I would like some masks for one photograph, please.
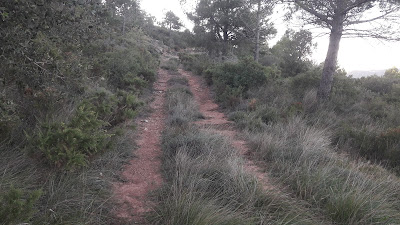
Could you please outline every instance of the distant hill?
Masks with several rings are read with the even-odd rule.
[[[348,75],[352,75],[354,78],[358,78],[363,77],[375,75],[379,76],[383,76],[386,70],[354,70],[356,71],[352,71],[348,73]]]

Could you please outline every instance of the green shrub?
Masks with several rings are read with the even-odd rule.
[[[178,56],[180,61],[183,65],[185,70],[189,70],[190,71],[193,64],[195,60],[195,56],[187,53],[179,53]]]
[[[400,80],[399,78],[398,83],[394,84],[393,84],[391,92],[385,96],[385,100],[390,104],[400,104]]]
[[[386,162],[393,168],[400,171],[400,128],[394,128],[381,132],[380,131],[374,132],[374,130],[360,129],[360,130],[349,127],[344,127],[341,132],[342,138],[349,140],[352,147],[356,149],[358,154],[369,159],[373,160],[377,160]]]
[[[381,120],[387,117],[386,111],[385,108],[387,107],[387,103],[383,101],[381,97],[375,97],[369,101],[365,101],[363,107],[366,111],[372,118],[377,120]]]
[[[209,80],[212,76],[212,80],[215,86],[217,101],[221,103],[224,107],[234,107],[240,103],[241,98],[245,97],[246,92],[251,88],[259,87],[267,82],[272,70],[268,70],[267,68],[262,66],[251,59],[248,58],[236,64],[226,63],[220,66],[215,67],[206,71],[207,80]]]
[[[110,123],[114,126],[117,124],[121,123],[129,119],[133,119],[137,114],[139,107],[140,107],[144,104],[143,102],[139,100],[137,96],[128,92],[120,90],[117,94],[118,102],[118,106],[115,110],[113,117],[113,119]]]
[[[273,107],[263,106],[259,106],[259,108],[252,113],[256,118],[260,118],[263,123],[267,124],[274,123],[280,120],[282,116],[282,115],[277,109]]]
[[[391,129],[389,129],[381,134],[380,133],[378,145],[379,143],[379,149],[384,149],[385,155],[385,160],[388,160],[392,167],[396,168],[400,173],[400,127],[397,128]]]
[[[343,95],[348,96],[349,99],[357,99],[355,98],[361,94],[361,92],[360,85],[358,80],[347,76],[346,72],[339,70],[335,73],[334,78],[332,90],[332,95]]]
[[[362,94],[364,90],[361,86],[359,80],[349,77],[347,77],[345,71],[338,70],[334,76],[334,78],[331,95],[331,104],[335,109],[336,112],[346,112],[349,108],[362,101]]]
[[[185,70],[191,71],[197,75],[201,75],[210,67],[212,63],[207,55],[203,54],[195,54],[179,53],[179,58],[184,67]]]
[[[36,210],[35,210],[34,206],[41,195],[43,191],[39,190],[29,192],[25,192],[20,189],[18,189],[11,187],[9,191],[4,193],[0,193],[0,223],[5,225],[12,224],[19,224],[25,222],[29,222]]]
[[[178,69],[179,63],[178,59],[174,58],[172,58],[167,61],[161,64],[161,68],[172,71],[177,71]]]
[[[236,112],[231,112],[228,116],[228,118],[230,121],[239,122],[245,119],[247,115],[247,113],[243,111],[234,111]]]
[[[214,70],[216,70],[212,67],[208,68],[205,70],[203,75],[205,80],[208,86],[209,85],[211,86],[213,83],[213,78]]]
[[[133,92],[138,92],[144,88],[147,87],[149,82],[138,76],[131,73],[127,73],[122,79],[123,79],[123,87],[126,89],[128,89]]]
[[[97,113],[99,119],[106,121],[109,125],[114,126],[123,122],[129,119],[133,119],[137,114],[138,108],[144,104],[140,101],[136,95],[127,92],[120,89],[116,95],[104,89],[100,89],[92,95],[94,96],[90,98],[86,101],[93,106],[93,110]]]
[[[318,88],[320,81],[322,72],[322,68],[318,67],[316,67],[304,73],[302,73],[296,76],[291,79],[291,91],[296,100],[301,100],[304,96],[305,92],[311,89],[313,89]]]
[[[237,64],[227,63],[223,64],[222,66],[216,67],[214,71],[213,76],[214,83],[222,84],[228,86],[232,88],[238,88],[243,87],[243,92],[247,91],[251,88],[260,86],[267,82],[269,74],[267,74],[267,68],[257,63],[249,58],[247,58]]]
[[[236,106],[240,103],[243,98],[243,87],[240,86],[238,87],[224,86],[226,85],[219,83],[221,84],[216,84],[215,88],[217,93],[216,99],[220,104],[220,105],[224,107],[228,107],[232,108]]]
[[[105,75],[108,79],[110,84],[118,88],[123,89],[135,84],[135,78],[137,77],[148,82],[154,82],[155,78],[155,72],[159,64],[157,56],[153,52],[148,44],[145,44],[145,37],[142,32],[134,29],[129,33],[118,39],[120,46],[118,49],[104,53],[98,60],[98,64],[100,68],[101,73],[105,73]]]
[[[150,83],[155,81],[156,79],[156,73],[154,69],[154,68],[152,69],[147,69],[143,70],[138,73],[141,78],[146,81],[150,82]]]
[[[193,34],[191,34],[187,29],[183,32],[170,30],[170,29],[163,27],[154,26],[152,29],[147,30],[148,35],[153,38],[157,40],[160,40],[163,44],[176,51],[187,48],[193,42],[194,38]]]
[[[287,118],[291,118],[291,117],[300,115],[304,113],[304,107],[302,103],[303,102],[297,102],[293,103],[285,110],[284,115]]]
[[[77,109],[74,116],[68,124],[62,123],[42,124],[36,136],[31,138],[31,144],[41,152],[48,164],[58,167],[65,167],[69,169],[85,166],[88,164],[88,158],[94,154],[104,149],[106,145],[107,138],[110,137],[103,128],[106,124],[105,122],[99,119],[92,105],[87,103],[82,103]]]
[[[376,76],[372,76],[370,77],[365,77],[361,78],[361,85],[368,90],[369,90],[376,93],[383,94],[387,94],[391,92],[393,84],[393,81],[390,79],[383,78]]]
[[[118,99],[116,95],[106,89],[102,88],[98,89],[88,100],[93,106],[93,108],[97,114],[99,119],[109,122],[113,119],[115,110],[116,110],[118,102]]]

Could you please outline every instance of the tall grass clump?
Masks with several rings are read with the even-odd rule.
[[[307,124],[305,120],[299,117],[294,117],[286,123],[282,122],[268,125],[265,131],[260,133],[249,133],[249,138],[253,149],[262,160],[266,161],[272,174],[293,190],[299,198],[306,200],[313,205],[322,208],[326,215],[331,218],[334,223],[343,224],[400,224],[399,197],[399,180],[387,172],[379,175],[375,174],[374,170],[370,171],[360,168],[367,168],[368,164],[360,162],[353,162],[333,150],[330,144],[330,135],[328,131]]]
[[[181,77],[173,77],[168,82],[171,86],[167,92],[166,104],[168,109],[169,114],[168,123],[172,125],[182,125],[186,124],[191,121],[193,121],[202,117],[201,113],[198,111],[198,107],[194,100],[193,95],[188,86],[188,79]]]
[[[158,204],[154,213],[149,216],[151,224],[193,224],[197,225],[206,224],[316,224],[320,222],[313,213],[305,210],[304,206],[285,195],[271,190],[263,190],[255,177],[245,171],[243,160],[238,154],[237,150],[232,147],[229,140],[210,130],[201,130],[190,123],[197,119],[193,116],[196,109],[192,95],[186,86],[179,86],[179,89],[175,83],[167,92],[167,108],[169,112],[169,122],[173,117],[180,118],[181,123],[169,123],[163,135],[162,145],[163,151],[163,174],[167,182],[156,194]]]

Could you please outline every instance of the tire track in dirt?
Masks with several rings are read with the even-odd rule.
[[[221,112],[219,106],[214,101],[209,88],[200,76],[196,76],[189,72],[180,69],[179,72],[181,74],[189,80],[189,86],[199,106],[199,110],[206,119],[194,122],[204,129],[211,130],[231,139],[232,145],[238,150],[245,160],[244,165],[245,170],[256,177],[264,190],[278,190],[269,181],[267,175],[262,168],[255,164],[250,158],[250,152],[247,143],[243,137],[240,137],[239,132],[235,128],[233,122],[228,120],[225,114]]]
[[[138,121],[137,133],[139,134],[137,141],[138,149],[134,151],[135,158],[131,160],[129,164],[122,171],[121,177],[124,183],[114,183],[114,196],[118,204],[118,208],[115,213],[118,218],[137,224],[147,224],[144,217],[146,213],[150,212],[155,204],[149,200],[148,196],[149,192],[153,191],[161,187],[163,181],[160,169],[161,165],[161,157],[162,153],[161,146],[161,135],[165,125],[166,114],[164,105],[165,103],[165,92],[167,88],[167,82],[171,76],[167,71],[160,69],[158,72],[158,80],[153,84],[154,92],[154,100],[150,105],[152,112],[148,117]]]

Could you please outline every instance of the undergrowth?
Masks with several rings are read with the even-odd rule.
[[[115,208],[115,204],[111,199],[112,182],[119,178],[117,175],[122,168],[132,157],[132,144],[130,140],[133,138],[133,131],[126,131],[124,135],[116,136],[112,142],[112,151],[107,151],[97,156],[91,158],[90,166],[82,169],[70,171],[49,170],[44,168],[33,159],[27,156],[25,152],[3,149],[0,153],[0,170],[5,171],[0,178],[0,224],[19,224],[23,223],[40,224],[118,224],[118,219],[114,218],[113,211]]]
[[[318,102],[316,90],[321,72],[321,66],[313,66],[306,71],[289,78],[272,77],[261,84],[250,85],[247,90],[231,91],[221,102],[229,113],[229,119],[235,122],[247,135],[255,160],[259,160],[275,179],[289,188],[299,201],[306,200],[310,205],[310,209],[321,210],[323,215],[336,224],[400,224],[400,181],[394,172],[398,172],[400,138],[398,128],[400,126],[398,106],[398,78],[388,77],[374,77],[358,79],[347,77],[345,71],[338,69],[335,73],[331,99],[323,103]],[[216,67],[209,64],[209,72],[203,73],[206,81],[224,80],[218,83],[210,82],[216,92],[216,100],[222,97],[220,90],[229,89],[236,80],[231,69],[218,66],[223,73],[212,72]],[[246,72],[242,72],[237,75],[244,79],[248,77]],[[235,98],[235,104],[229,104],[231,98]],[[236,67],[246,67],[238,63]],[[234,77],[225,76],[225,72]]]
[[[378,166],[360,162],[354,162],[336,153],[330,145],[329,132],[313,126],[308,126],[302,118],[294,117],[287,122],[283,122],[267,125],[264,131],[259,133],[249,132],[248,136],[253,149],[258,157],[268,163],[268,168],[272,174],[293,190],[299,198],[306,200],[312,204],[322,208],[325,212],[336,224],[400,224],[399,197],[399,179]]]
[[[21,51],[9,51],[10,62],[16,59],[15,63],[0,64],[5,72],[0,81],[0,174],[0,224],[18,224],[22,223],[41,224],[112,224],[117,222],[113,215],[113,205],[111,201],[112,182],[118,179],[117,175],[123,164],[129,160],[133,137],[121,136],[125,132],[131,133],[128,120],[135,118],[145,104],[141,100],[144,92],[149,89],[156,78],[156,70],[159,64],[158,54],[147,36],[138,28],[131,27],[125,34],[113,33],[105,37],[100,34],[89,41],[76,43],[71,39],[64,41],[56,34],[45,31],[37,32],[32,39],[26,39],[26,55],[44,63],[40,65],[18,55]],[[19,6],[30,3],[30,1],[18,2]],[[48,13],[55,9],[54,4]],[[36,194],[40,190],[41,195]]]
[[[169,114],[168,124],[162,138],[163,158],[163,173],[166,183],[155,195],[158,204],[154,213],[149,215],[149,219],[152,224],[266,224],[317,224],[322,223],[314,213],[307,210],[304,205],[295,201],[283,193],[270,190],[263,190],[255,177],[244,170],[242,158],[238,155],[238,151],[231,146],[229,140],[220,135],[208,130],[201,130],[190,123],[198,119],[199,113],[191,93],[182,78],[176,78],[168,83],[171,85],[167,93],[167,107]]]

